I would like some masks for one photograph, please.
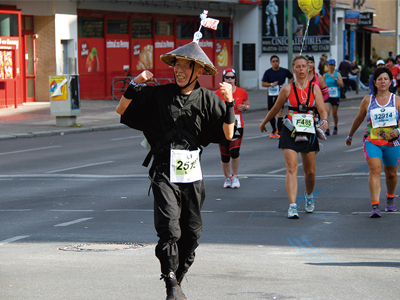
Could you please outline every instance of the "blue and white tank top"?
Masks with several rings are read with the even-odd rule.
[[[338,83],[336,82],[335,77],[337,80],[338,76],[338,72],[336,70],[332,77],[329,73],[325,73],[325,81],[329,91],[329,94],[330,98],[340,98],[340,87]]]

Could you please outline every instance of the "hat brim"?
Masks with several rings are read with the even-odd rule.
[[[170,66],[174,66],[175,61],[178,59],[184,59],[196,62],[203,67],[205,71],[204,74],[207,75],[214,75],[218,74],[218,71],[198,44],[194,42],[192,42],[160,56],[161,61]]]

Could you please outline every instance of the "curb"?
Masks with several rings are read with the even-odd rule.
[[[2,135],[0,136],[0,140],[5,140],[16,139],[27,138],[42,137],[60,135],[62,136],[68,134],[83,133],[87,132],[104,131],[110,130],[125,129],[129,127],[123,124],[115,124],[113,125],[99,126],[84,128],[74,128],[62,130],[47,131],[27,133],[22,134],[8,135]]]

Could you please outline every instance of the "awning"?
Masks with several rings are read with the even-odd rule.
[[[382,36],[384,37],[387,36],[395,36],[395,30],[391,30],[375,27],[363,27],[361,28],[367,31],[370,31],[372,33],[379,33],[381,37]]]

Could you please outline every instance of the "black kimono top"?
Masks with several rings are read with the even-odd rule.
[[[197,83],[193,91],[189,96],[181,94],[179,86],[174,83],[155,86],[148,86],[138,89],[130,85],[126,91],[124,97],[132,100],[129,106],[121,117],[121,122],[132,128],[142,131],[152,148],[152,153],[156,161],[163,162],[169,162],[170,149],[180,149],[195,150],[201,146],[206,146],[210,143],[220,143],[225,137],[223,131],[223,121],[226,111],[226,106],[223,100],[213,92],[203,88]]]

